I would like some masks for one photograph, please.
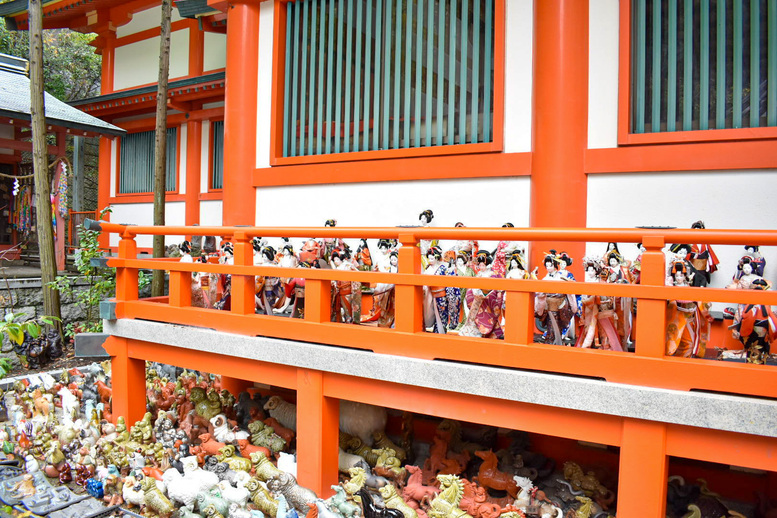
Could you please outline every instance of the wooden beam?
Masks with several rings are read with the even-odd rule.
[[[32,143],[25,141],[20,141],[12,139],[0,138],[0,148],[22,151],[32,152]],[[47,150],[48,154],[57,154],[58,146],[49,145]]]

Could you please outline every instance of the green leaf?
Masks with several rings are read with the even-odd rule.
[[[40,337],[41,328],[40,326],[33,322],[29,322],[27,326],[26,332],[34,339],[38,338],[39,335]]]
[[[10,339],[20,345],[24,342],[24,334],[20,330],[12,328],[7,328],[7,332]]]
[[[16,317],[12,312],[8,312],[10,313],[6,313],[4,318],[5,322],[9,323],[14,321]]]

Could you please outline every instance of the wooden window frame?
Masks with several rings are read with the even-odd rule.
[[[494,91],[493,114],[493,140],[489,143],[447,145],[385,150],[365,151],[292,157],[283,157],[283,120],[286,25],[286,13],[285,4],[295,0],[274,0],[274,45],[273,49],[270,151],[270,166],[304,165],[419,157],[429,157],[453,155],[468,155],[484,153],[498,153],[503,151],[505,48],[505,21],[506,11],[505,0],[494,0],[494,72],[493,85]],[[483,176],[482,171],[473,171],[469,176],[476,177]],[[365,181],[375,181],[374,176]]]
[[[213,162],[214,158],[215,142],[214,122],[224,122],[224,117],[219,117],[217,118],[213,118],[209,120],[209,137],[208,176],[208,188],[207,193],[223,193],[224,177],[224,166],[222,165],[222,188],[213,188]]]
[[[116,185],[117,193],[108,200],[112,203],[134,203],[153,202],[154,196],[153,191],[138,193],[122,193],[118,192],[121,184],[121,152],[122,140],[120,137],[117,142],[115,162],[116,166]],[[180,125],[176,125],[166,128],[169,129],[176,128],[176,145],[175,190],[169,191],[165,191],[166,197],[166,202],[171,201],[184,201],[184,195],[180,193],[181,142],[181,136]],[[141,133],[149,130],[143,130],[131,133]]]
[[[632,91],[631,70],[631,17],[633,4],[632,0],[619,0],[619,67],[618,122],[618,146],[653,144],[689,143],[721,141],[762,140],[777,139],[777,127],[742,128],[732,129],[720,129],[643,133],[631,133],[630,124]]]

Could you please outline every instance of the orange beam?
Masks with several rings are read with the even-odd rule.
[[[637,516],[647,518],[664,518],[666,514],[666,503],[668,460],[666,452],[666,424],[632,419],[623,419],[623,440],[621,446],[618,491],[618,514],[622,516]]]
[[[675,425],[667,425],[667,454],[673,456],[732,465],[742,467],[777,472],[777,438],[742,434],[737,433]]]
[[[297,452],[299,461],[298,468],[298,478],[301,485],[311,489],[322,498],[326,498],[333,493],[330,486],[338,483],[339,401],[325,395],[324,386],[324,375],[321,371],[298,369],[297,374]]]
[[[232,3],[228,13],[227,36],[227,56],[226,67],[229,80],[226,85],[225,94],[224,135],[224,178],[223,189],[224,199],[230,202],[224,204],[222,219],[225,224],[254,224],[256,216],[255,211],[256,195],[252,183],[252,173],[256,167],[256,133],[258,68],[259,53],[258,49],[260,9],[259,3],[248,0],[241,0]],[[269,68],[270,63],[262,65]]]
[[[113,422],[120,416],[124,417],[128,427],[142,418],[146,410],[145,375],[145,363],[144,359],[130,357],[128,352],[129,340],[110,335],[104,345],[105,350],[111,357],[112,412]]]
[[[534,47],[535,51],[534,62],[533,148],[530,226],[535,227],[563,226],[568,227],[586,227],[587,179],[584,170],[585,151],[587,146],[588,84],[588,2],[564,0],[535,0]],[[584,257],[585,244],[557,242],[551,246],[559,251],[567,251],[571,257]],[[531,263],[542,265],[544,247],[530,246]],[[571,268],[578,277],[583,277],[579,261]]]

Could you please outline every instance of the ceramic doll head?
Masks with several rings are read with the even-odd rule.
[[[618,247],[617,243],[613,242],[608,242],[607,245],[607,249],[606,253],[608,254],[613,251],[617,252],[618,254],[620,253]]]
[[[252,240],[252,246],[255,252],[261,252],[262,244],[262,238],[260,237],[254,237]]]
[[[270,246],[266,246],[261,250],[262,257],[265,262],[273,262],[275,258],[276,252],[274,248]]]
[[[688,280],[687,275],[687,269],[685,265],[682,261],[675,261],[672,266],[671,271],[672,277],[675,285],[686,285]]]
[[[740,259],[738,269],[741,271],[742,275],[749,275],[754,272],[754,268],[752,262],[752,258],[749,256],[745,256]]]
[[[427,254],[427,258],[431,265],[442,259],[442,249],[438,246],[433,246],[429,248]]]
[[[514,228],[514,225],[510,222],[506,222],[506,223],[502,225],[502,228]]]
[[[465,225],[461,222],[456,222],[454,226],[456,228],[463,228],[464,226]]]
[[[468,257],[466,253],[462,252],[459,252],[456,256],[456,265],[459,269],[463,269],[465,268],[468,261]]]
[[[396,267],[398,264],[398,254],[396,251],[392,252],[391,252],[389,260],[391,265],[391,266]]]
[[[485,270],[490,267],[493,260],[491,253],[486,250],[480,250],[477,254],[476,259],[479,271]]]
[[[234,248],[232,244],[232,243],[227,241],[222,243],[221,246],[222,253],[226,256],[233,256],[234,252]]]
[[[566,252],[562,252],[558,257],[559,270],[564,270],[568,267],[572,265],[573,260]]]
[[[551,253],[545,256],[543,263],[549,273],[555,272],[558,266],[558,260],[554,250],[551,250]]]
[[[327,227],[335,227],[337,223],[335,219],[328,219],[327,221],[326,219],[324,226]]]
[[[703,221],[701,220],[699,220],[695,222],[691,225],[692,230],[693,229],[705,229],[706,227]]]
[[[685,260],[691,252],[691,246],[688,244],[676,244],[671,249],[681,260]]]
[[[645,246],[641,242],[636,245],[637,247],[640,251],[640,253],[644,253],[646,250]]]
[[[608,261],[608,265],[613,268],[617,267],[620,264],[618,259],[616,255],[613,254],[609,256]]]
[[[345,259],[347,259],[345,251],[341,250],[336,250],[332,252],[331,257],[332,263],[336,266],[334,267],[339,267]]]
[[[294,254],[293,250],[293,246],[290,244],[285,244],[282,250],[282,254],[285,256],[293,256]]]
[[[585,268],[586,276],[586,282],[596,282],[599,280],[601,272],[601,262],[591,259],[584,259],[583,264]]]
[[[519,252],[515,252],[510,255],[509,262],[509,266],[508,270],[518,269],[522,270],[526,270],[526,269],[523,263],[523,258]]]
[[[189,241],[185,240],[179,245],[179,249],[183,254],[187,254],[191,252],[191,244]]]
[[[428,225],[433,220],[434,216],[433,211],[430,209],[426,209],[428,210],[424,210],[419,216],[419,219],[422,225]]]
[[[378,249],[384,254],[388,253],[389,249],[391,248],[391,244],[389,240],[385,239],[380,239],[378,242]]]

